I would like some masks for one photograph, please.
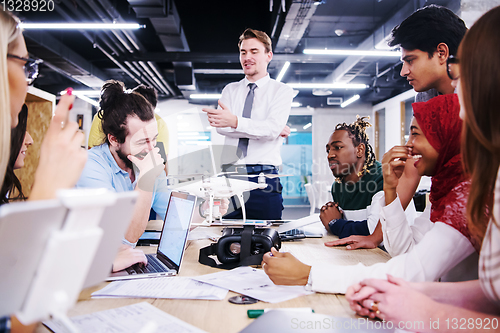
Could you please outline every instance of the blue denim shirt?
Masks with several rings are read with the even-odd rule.
[[[137,182],[137,178],[132,184],[128,173],[120,168],[116,162],[110,151],[107,143],[97,146],[89,150],[87,162],[80,178],[76,186],[78,188],[105,188],[111,191],[119,192],[134,191]],[[154,211],[164,220],[170,191],[167,187],[167,181],[165,171],[156,179],[151,205]]]

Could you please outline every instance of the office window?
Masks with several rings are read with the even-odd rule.
[[[283,186],[283,193],[284,205],[291,206],[309,205],[304,185],[306,183],[311,182],[312,174],[312,116],[308,115],[290,115],[287,125],[291,128],[291,134],[284,142],[281,153],[283,164],[282,174],[291,174],[291,177],[282,177],[281,182]]]

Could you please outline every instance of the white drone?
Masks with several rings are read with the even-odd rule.
[[[214,201],[217,199],[230,198],[234,196],[238,197],[242,209],[243,221],[246,222],[246,213],[243,196],[243,193],[249,191],[257,189],[263,189],[267,187],[266,178],[276,178],[290,175],[267,174],[261,173],[258,175],[253,175],[226,173],[222,173],[212,176],[202,176],[200,180],[191,181],[183,183],[179,183],[169,187],[178,190],[184,191],[202,198],[209,200],[209,214],[206,219],[206,223],[210,224],[215,220],[214,215]],[[235,179],[236,178],[251,178],[258,177],[258,183],[245,180]],[[187,176],[178,176],[182,178]],[[222,223],[222,215],[220,219]],[[229,174],[231,178],[227,177]]]
[[[199,178],[197,179],[173,185],[169,184],[169,188],[181,190],[205,199],[209,201],[209,213],[205,221],[209,226],[218,217],[222,223],[222,216],[219,214],[214,214],[214,201],[218,199],[228,199],[234,196],[238,197],[242,209],[243,223],[246,221],[246,213],[243,196],[243,192],[251,191],[257,189],[265,189],[268,185],[265,178],[273,178],[291,176],[291,175],[266,174],[262,173],[255,175],[246,175],[246,168],[235,165],[236,172],[225,172],[213,174],[197,174],[189,175],[167,176],[167,178],[180,180],[178,179]],[[217,170],[216,164],[231,164],[237,162],[237,158],[230,162],[226,160],[226,163],[216,162],[214,155],[213,145],[209,145],[212,170]],[[236,151],[232,153],[227,150],[228,148],[224,147],[223,152],[227,157],[227,154],[237,156]],[[246,180],[254,177],[258,177],[257,183]]]

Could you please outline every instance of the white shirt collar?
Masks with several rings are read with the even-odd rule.
[[[245,84],[245,86],[248,86],[249,83],[254,83],[260,88],[264,87],[270,80],[270,76],[268,72],[264,77],[254,82],[251,82],[245,77],[243,80]]]

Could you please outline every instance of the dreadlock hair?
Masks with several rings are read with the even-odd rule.
[[[340,130],[344,130],[348,133],[352,140],[354,146],[356,147],[362,143],[366,146],[365,153],[365,162],[362,169],[358,175],[360,177],[369,171],[368,169],[374,165],[376,158],[372,147],[369,143],[369,139],[365,129],[372,126],[369,122],[365,121],[371,118],[369,116],[361,117],[357,116],[357,120],[350,124],[343,123],[339,124],[335,127],[335,131]]]

